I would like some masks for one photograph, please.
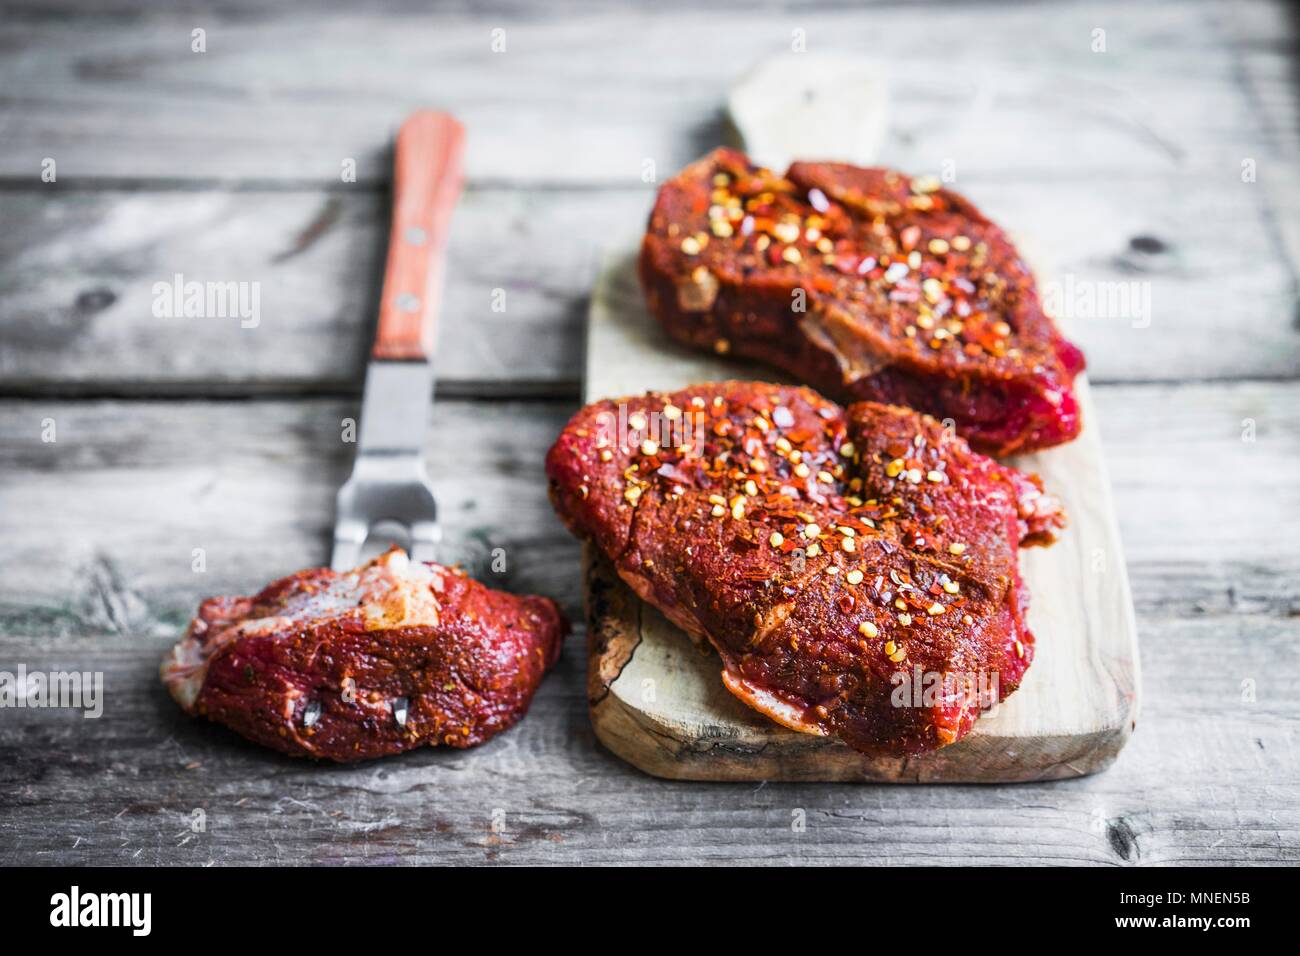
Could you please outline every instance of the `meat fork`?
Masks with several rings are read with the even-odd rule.
[[[447,113],[420,110],[405,119],[396,139],[391,227],[377,331],[367,371],[353,473],[338,492],[331,567],[336,571],[348,570],[359,564],[364,544],[380,523],[395,523],[406,527],[412,559],[432,562],[440,536],[435,498],[422,455],[434,380],[435,327],[445,273],[445,251],[451,215],[462,187],[463,126]]]

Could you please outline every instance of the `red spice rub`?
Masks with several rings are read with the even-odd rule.
[[[957,692],[916,706],[897,706],[897,675],[917,673],[998,681],[990,704],[1015,690],[1032,658],[1033,639],[1024,621],[1027,597],[1018,569],[1018,546],[1050,542],[1065,522],[1058,501],[1043,493],[1036,478],[993,462],[931,418],[897,407],[862,402],[844,410],[808,389],[731,381],[589,405],[574,416],[547,456],[552,502],[572,530],[601,548],[633,590],[689,633],[709,640],[722,658],[724,684],[744,702],[794,730],[838,737],[865,754],[897,756],[925,752],[958,740],[974,726],[980,702]]]
[[[395,548],[366,565],[342,574],[324,568],[303,571],[276,581],[253,597],[215,597],[204,602],[188,631],[162,665],[161,676],[175,700],[191,715],[204,715],[251,740],[287,754],[348,762],[392,754],[429,744],[467,748],[486,741],[522,718],[545,672],[555,663],[568,626],[556,604],[547,598],[513,595],[487,588],[454,569],[412,562]]]
[[[869,400],[906,405],[952,421],[976,449],[999,456],[1069,442],[1081,429],[1072,380],[1084,367],[1083,353],[1063,338],[1042,309],[1032,275],[1004,233],[969,202],[932,179],[911,179],[897,172],[827,163],[794,163],[784,178],[754,165],[736,150],[720,149],[693,164],[661,188],[643,243],[639,269],[650,311],[673,337],[701,348],[747,356],[775,365],[842,401]]]

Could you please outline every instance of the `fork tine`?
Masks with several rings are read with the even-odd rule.
[[[368,534],[368,525],[354,519],[340,518],[336,524],[331,563],[332,570],[339,572],[351,570],[359,564],[362,548]]]
[[[436,554],[436,547],[440,540],[440,529],[437,523],[433,521],[413,522],[410,527],[410,542],[411,546],[410,555],[413,560],[420,562],[431,562],[435,560]]]
[[[334,544],[331,563],[331,569],[340,573],[352,570],[359,564],[361,546],[352,542],[343,542],[336,540]]]

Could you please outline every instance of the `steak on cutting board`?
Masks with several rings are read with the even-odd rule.
[[[351,762],[433,745],[467,748],[481,743],[513,725],[525,712],[544,674],[555,663],[568,626],[556,603],[546,598],[514,595],[488,588],[452,568],[410,561],[402,550],[395,549],[345,574],[322,568],[303,571],[276,581],[252,597],[215,597],[204,602],[186,634],[163,663],[160,674],[174,699],[190,715],[204,715],[253,741],[287,754]]]
[[[639,271],[649,309],[672,337],[696,347],[765,361],[842,401],[869,400],[905,405],[951,421],[976,449],[996,456],[1026,452],[1072,440],[1081,427],[1072,380],[1084,367],[1083,353],[1063,338],[1043,310],[1031,272],[1004,233],[967,200],[932,180],[912,179],[894,171],[828,163],[794,163],[784,178],[751,163],[742,153],[724,147],[691,165],[661,188],[642,244]]]
[[[633,590],[687,632],[710,642],[722,658],[724,684],[736,697],[790,729],[835,736],[867,755],[894,756],[921,753],[952,743],[970,731],[982,707],[1013,692],[1033,657],[1033,638],[1025,623],[1027,596],[1017,566],[1020,545],[1050,542],[1065,520],[1057,501],[1042,491],[1036,479],[988,459],[932,418],[898,407],[863,402],[844,410],[809,389],[756,383],[729,382],[588,405],[574,416],[547,455],[547,471],[553,503],[570,528],[602,551]],[[916,706],[896,704],[900,674],[947,675],[943,697]],[[964,692],[966,677],[996,690],[982,701]]]

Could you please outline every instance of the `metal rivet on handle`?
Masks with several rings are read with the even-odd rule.
[[[419,310],[420,306],[420,300],[418,296],[410,293],[400,293],[396,299],[396,304],[398,309],[405,312],[415,312]]]
[[[407,227],[403,237],[407,243],[413,245],[420,246],[425,244],[428,237],[426,231],[422,228],[417,226]]]

